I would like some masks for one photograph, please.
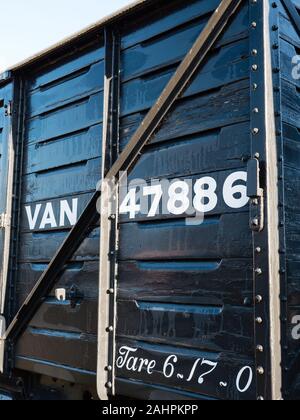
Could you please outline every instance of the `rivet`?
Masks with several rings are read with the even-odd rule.
[[[253,83],[252,87],[254,89],[252,90],[257,90],[258,86],[258,84],[257,83]]]
[[[252,22],[251,26],[252,28],[256,28],[257,27],[257,23],[256,22]]]
[[[259,353],[263,353],[264,351],[264,347],[262,345],[258,345],[256,348],[256,349]]]
[[[262,273],[262,269],[261,268],[257,268],[255,271],[255,272],[257,275],[261,275]]]
[[[279,29],[277,25],[273,25],[272,28],[273,31],[277,31]]]
[[[106,371],[111,372],[112,370],[112,366],[107,366],[105,369]]]
[[[264,375],[264,368],[262,367],[258,367],[257,369],[257,373],[260,375]]]
[[[109,332],[113,332],[114,331],[114,327],[113,326],[109,326],[106,331]]]
[[[258,52],[258,50],[257,49],[253,49],[252,51],[252,55],[255,56],[257,56]]]
[[[264,401],[264,397],[260,396],[256,399],[259,401]]]
[[[112,388],[112,384],[113,383],[109,382],[107,383],[106,384],[106,388],[111,389]]]
[[[277,3],[275,2],[272,3],[272,8],[277,8]]]
[[[279,48],[279,44],[275,43],[274,43],[272,47],[274,50],[278,50]]]
[[[261,253],[262,249],[259,247],[257,247],[255,251],[256,251],[257,254]]]
[[[259,70],[258,69],[258,65],[257,64],[253,64],[252,66],[252,70],[255,71]]]
[[[256,206],[259,204],[258,200],[259,199],[255,198],[253,199],[252,200],[252,204]]]
[[[252,299],[248,298],[245,298],[243,303],[245,307],[246,306],[248,307],[251,306],[252,302]]]
[[[112,294],[110,295],[114,294],[114,290],[115,289],[112,288],[108,289],[107,294]]]
[[[280,70],[278,67],[274,67],[276,68],[273,68],[273,72],[276,74],[277,74],[281,71]]]
[[[256,323],[260,325],[264,322],[263,321],[261,317],[257,317],[256,319]]]
[[[258,109],[257,107],[253,109],[253,113],[257,113],[255,114],[259,113],[259,107]]]
[[[256,296],[256,301],[257,303],[261,303],[263,301],[263,297],[259,295]]]
[[[252,134],[255,135],[257,135],[259,132],[259,128],[253,128],[252,130]]]
[[[259,224],[259,220],[257,219],[253,219],[252,221],[252,225],[257,227]]]
[[[259,159],[260,158],[260,154],[258,152],[254,154],[254,158]]]

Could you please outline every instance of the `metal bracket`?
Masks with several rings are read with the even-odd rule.
[[[10,101],[4,105],[5,115],[4,113],[5,117],[9,117],[12,116],[13,110],[13,106],[12,101]]]
[[[0,229],[4,229],[8,227],[10,223],[10,219],[8,215],[9,214],[3,213],[1,214],[0,215]]]
[[[251,199],[250,206],[250,227],[253,231],[257,232],[261,232],[264,227],[264,190],[260,186],[260,166],[258,158],[253,158],[248,161],[247,174],[247,196]]]

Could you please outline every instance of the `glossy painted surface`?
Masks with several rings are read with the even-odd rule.
[[[206,399],[239,400],[256,399],[255,380],[250,381],[255,366],[253,288],[253,247],[248,205],[237,209],[229,208],[222,198],[207,215],[202,225],[186,225],[185,216],[137,216],[134,221],[124,214],[120,216],[120,235],[118,259],[116,356],[132,349],[125,364],[118,358],[116,387],[119,396],[143,399]],[[16,309],[25,299],[65,237],[76,217],[82,212],[101,176],[105,56],[101,33],[99,39],[89,40],[89,47],[67,52],[50,63],[26,73],[26,107],[24,139],[18,271],[15,277]],[[245,0],[191,83],[143,152],[129,176],[130,180],[141,177],[148,182],[153,178],[196,180],[205,175],[217,180],[217,195],[221,198],[223,182],[230,173],[246,170],[251,151],[250,136],[250,28],[249,5]],[[83,295],[72,308],[69,296],[66,302],[59,302],[52,290],[17,346],[16,367],[37,374],[95,387],[96,377],[97,311],[100,227],[94,226],[68,265],[57,286],[69,291],[74,284]],[[160,10],[149,10],[117,25],[121,40],[120,87],[120,150],[124,149],[133,134],[170,79],[217,6],[220,0],[173,1],[163,5]],[[287,364],[283,366],[287,398],[300,399],[299,353],[297,340],[292,339],[291,320],[300,313],[300,233],[299,180],[300,136],[299,79],[292,79],[291,58],[300,51],[300,40],[281,3],[277,0],[279,14],[281,73],[280,101],[282,110],[284,165],[285,226],[286,241],[280,253],[286,252],[288,326],[283,331],[287,338]],[[5,147],[7,135],[2,99],[8,94],[0,87],[0,110],[1,170],[5,172]]]
[[[27,82],[25,136],[22,184],[22,209],[20,223],[20,243],[18,257],[17,301],[19,306],[24,300],[64,239],[67,233],[84,209],[101,176],[101,172],[104,69],[104,49],[99,42],[93,48],[60,60],[57,64],[41,72],[32,73]],[[64,287],[67,291],[67,301],[63,303],[56,300],[54,292],[46,301],[19,342],[17,350],[16,365],[24,369],[47,374],[51,369],[60,378],[80,382],[88,382],[95,383],[96,361],[96,344],[99,244],[100,239],[99,228],[95,226],[81,246],[57,287]],[[68,295],[74,284],[84,297],[72,309]]]
[[[117,315],[117,392],[133,397],[163,398],[166,394],[176,399],[181,395],[189,398],[244,399],[255,398],[255,386],[252,382],[244,394],[238,392],[235,382],[242,368],[251,369],[254,363],[252,293],[252,239],[249,227],[249,206],[237,210],[229,209],[220,199],[218,205],[206,217],[203,224],[196,226],[187,226],[184,216],[157,215],[153,219],[138,215],[133,222],[126,215],[121,215]],[[245,171],[245,162],[250,154],[249,117],[249,70],[248,8],[246,1],[210,54],[181,99],[175,105],[131,172],[128,179],[197,179],[203,176],[212,176],[220,186],[228,174],[238,170]],[[152,38],[139,40],[131,46],[124,44],[121,54],[121,148],[125,146],[147,111],[151,107],[174,72],[181,58],[186,54],[207,20],[206,15]],[[203,382],[198,376],[206,372],[205,363],[217,365]],[[147,359],[153,368],[138,370],[140,359]],[[202,360],[202,370],[197,361],[193,378],[188,378],[196,360]],[[122,364],[122,356],[129,347],[128,364]],[[163,373],[164,363],[171,359],[167,374]],[[223,192],[217,189],[217,195]]]

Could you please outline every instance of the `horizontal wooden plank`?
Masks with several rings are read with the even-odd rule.
[[[26,143],[35,143],[61,137],[84,129],[94,125],[102,123],[103,119],[103,92],[101,92],[78,101],[74,101],[73,103],[52,112],[33,118],[27,122],[27,128]]]
[[[16,357],[23,357],[32,358],[67,366],[89,371],[96,371],[97,349],[97,341],[96,336],[76,333],[70,333],[52,330],[42,330],[31,328],[29,328],[23,335],[19,341],[16,350]]]
[[[243,123],[225,127],[194,135],[186,138],[178,139],[174,142],[158,144],[154,147],[149,148],[145,148],[141,156],[129,175],[129,181],[133,179],[143,179],[147,180],[154,179],[169,178],[177,176],[190,175],[199,173],[234,169],[247,160],[250,155],[250,138],[249,123]]]
[[[281,38],[280,43],[280,51],[281,57],[280,55],[281,71],[281,77],[298,87],[300,87],[300,78],[294,78],[295,71],[297,66],[293,59],[296,56],[298,56],[299,50],[298,48]]]
[[[90,300],[97,299],[98,293],[98,285],[99,263],[96,259],[96,261],[91,261],[73,262],[68,264],[68,268],[58,280],[50,295],[51,297],[55,297],[55,288],[66,288],[68,291],[72,286],[76,286],[79,290],[83,292],[85,298]],[[18,266],[18,281],[16,286],[17,304],[20,306],[24,301],[41,275],[47,267],[47,263],[23,263]]]
[[[284,160],[285,166],[296,169],[299,169],[300,155],[300,130],[293,126],[286,124],[283,125],[284,141],[283,145],[284,149]]]
[[[207,24],[209,16],[205,16],[203,19],[193,22],[167,33],[167,34],[137,45],[122,52],[121,57],[122,82],[147,74],[180,62],[192,47],[196,40]],[[218,42],[217,48],[221,50],[223,46],[242,37],[247,37],[247,31],[248,21],[245,25],[245,14],[239,14],[239,17],[232,21],[228,31],[224,32],[222,40]],[[245,33],[242,36],[241,32]]]
[[[238,123],[249,121],[249,80],[245,80],[221,88],[214,91],[190,98],[179,100],[169,114],[157,133],[152,138],[151,143],[174,140],[184,136],[192,135],[210,130]],[[139,125],[142,121],[144,114],[140,113],[121,119],[120,145],[123,150],[124,148]]]
[[[154,262],[120,262],[119,267],[118,299],[125,300],[135,300],[159,302],[168,302],[217,306],[218,305],[234,305],[239,306],[244,304],[246,299],[251,305],[253,300],[253,265],[251,259],[245,259],[208,261]]]
[[[284,182],[285,190],[285,205],[286,211],[289,216],[288,221],[289,222],[293,223],[293,214],[298,215],[300,214],[300,189],[299,191],[300,185],[300,174],[299,169],[287,167],[285,167],[285,184]],[[296,231],[298,226],[295,225]]]
[[[285,123],[292,125],[300,129],[300,117],[299,119],[300,111],[300,88],[298,88],[294,85],[282,79],[282,114],[283,112],[282,118]]]
[[[187,348],[194,348],[218,352],[223,352],[227,351],[252,356],[253,352],[253,329],[254,309],[244,307],[198,305],[156,302],[118,300],[117,305],[118,322],[117,327],[117,336],[121,338],[135,339],[143,342],[176,346],[183,346]]]
[[[97,335],[97,324],[98,306],[96,296],[94,300],[90,300],[84,299],[77,303],[75,308],[71,307],[70,301],[60,302],[55,298],[47,298],[30,323],[30,327],[43,330],[58,330],[60,331],[91,334]]]
[[[15,367],[23,371],[28,371],[28,372],[46,376],[52,378],[58,379],[69,382],[71,384],[80,384],[84,386],[88,385],[88,386],[92,385],[95,390],[96,386],[96,372],[93,372],[59,364],[54,362],[50,362],[33,358],[21,356],[17,356],[15,359]],[[57,395],[55,393],[55,401]],[[49,398],[49,393],[46,397]]]
[[[93,193],[92,192],[84,194],[67,196],[55,199],[55,198],[28,203],[22,205],[20,223],[20,228],[22,232],[27,232],[29,231],[34,232],[56,230],[60,230],[72,227],[76,222],[91,198]],[[45,224],[44,216],[49,217],[49,210],[51,213],[51,222]]]
[[[69,77],[73,74],[87,67],[104,59],[105,52],[104,48],[97,45],[97,47],[66,58],[64,61],[51,66],[41,72],[40,70],[35,74],[31,73],[30,90],[41,89],[55,83],[59,80]]]
[[[32,174],[27,175],[23,177],[22,194],[22,203],[31,203],[46,200],[55,199],[59,197],[67,197],[72,194],[76,195],[77,194],[95,191],[97,184],[101,178],[101,171],[102,161],[99,157],[88,161],[84,160],[80,162],[66,166],[47,170]]]
[[[31,118],[36,117],[47,112],[51,111],[71,103],[75,100],[83,99],[104,89],[104,61],[99,61],[101,62],[90,65],[71,75],[67,78],[58,80],[33,92],[29,95],[28,102],[27,116]]]
[[[190,219],[196,222],[202,222],[202,218],[206,218],[215,215],[234,213],[249,212],[249,199],[246,194],[246,188],[247,168],[244,163],[244,167],[238,167],[229,171],[218,171],[200,174],[191,176],[187,175],[178,176],[174,178],[167,177],[161,181],[162,195],[156,215],[150,217],[149,212],[154,201],[153,195],[148,196],[143,193],[145,185],[151,185],[151,182],[146,183],[138,179],[133,178],[130,183],[130,190],[136,189],[136,201],[141,208],[134,215],[124,211],[120,217],[120,222],[132,222],[169,220],[170,223],[172,219]],[[179,215],[176,215],[168,209],[168,205],[170,198],[170,185],[178,181],[182,182],[188,192],[187,199],[189,205],[188,209]],[[216,201],[214,207],[202,214],[197,213],[195,202],[198,193],[202,193],[202,187],[208,189],[213,187]],[[127,186],[120,190],[120,210],[122,205],[126,200],[128,190]],[[234,194],[229,193],[232,186],[238,187],[239,191]],[[205,184],[201,187],[197,186],[197,182],[206,177]],[[208,202],[213,200],[209,192],[204,200]],[[232,204],[228,202],[229,195],[232,200]],[[227,183],[231,178],[235,181],[230,181],[227,188]],[[178,206],[182,205],[179,200]],[[226,192],[223,190],[226,185]],[[146,177],[147,172],[143,173]]]
[[[199,351],[170,346],[152,345],[132,340],[125,340],[117,339],[117,378],[134,381],[139,381],[141,385],[146,384],[152,385],[158,388],[162,386],[171,388],[175,390],[190,392],[204,396],[227,400],[255,400],[255,385],[253,379],[253,370],[254,360],[235,354],[201,352]],[[243,394],[237,390],[238,386],[240,390],[246,390]],[[147,367],[142,361],[148,361]],[[128,352],[131,358],[128,363]],[[197,368],[192,373],[193,366]],[[142,370],[138,370],[142,363]],[[137,364],[134,358],[138,358]],[[165,365],[165,374],[163,373]]]
[[[26,233],[21,234],[20,243],[19,262],[49,262],[61,245],[67,234],[66,230],[61,232]],[[74,261],[98,260],[99,255],[100,231],[98,227],[90,233],[84,241],[74,256]]]
[[[279,20],[280,36],[284,39],[296,46],[300,46],[300,38],[294,25],[291,21],[290,17],[286,9],[282,3],[283,2],[279,1],[277,7],[278,5],[279,15]]]
[[[249,74],[249,41],[247,38],[228,45],[220,49],[215,50],[208,56],[200,70],[196,75],[190,85],[183,94],[183,97],[187,97],[217,88],[230,83],[236,82],[242,79],[246,79]],[[148,109],[153,105],[173,75],[178,66],[159,72],[157,71],[155,75],[143,76],[134,80],[122,84],[121,93],[121,115],[124,116]]]
[[[130,223],[122,225],[120,231],[120,260],[175,260],[198,259],[239,258],[244,258],[252,257],[252,246],[251,231],[249,227],[249,214],[234,214],[224,215],[219,218],[206,218],[203,224],[198,226],[187,226],[184,219],[176,221],[140,223]]]
[[[146,16],[142,14],[136,17],[135,21],[126,21],[126,25],[122,27],[122,49],[130,48],[134,45],[156,37],[187,23],[202,16],[208,15],[214,11],[219,4],[219,0],[212,0],[208,2],[204,0],[198,0],[196,1],[192,1],[188,4],[184,4],[180,1],[176,1],[171,3],[166,3],[161,6],[159,17],[157,14],[157,10],[150,10]]]
[[[25,148],[23,174],[27,174],[70,165],[87,160],[93,159],[102,156],[102,133],[103,129],[102,124],[93,126],[72,135],[63,137],[53,141],[48,141],[30,145]]]

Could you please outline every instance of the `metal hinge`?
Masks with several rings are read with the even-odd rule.
[[[4,229],[9,226],[9,218],[8,214],[4,213],[0,214],[0,229]]]
[[[264,191],[260,185],[260,164],[258,158],[253,158],[248,161],[247,174],[247,195],[250,199],[250,227],[253,231],[257,232],[261,232],[264,227]]]

